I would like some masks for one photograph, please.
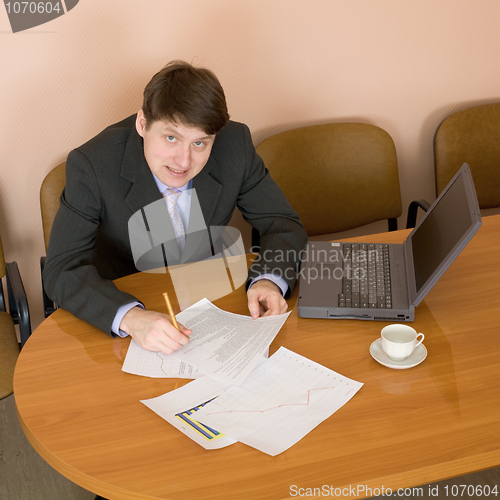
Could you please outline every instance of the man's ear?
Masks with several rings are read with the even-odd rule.
[[[136,127],[138,134],[142,137],[144,137],[144,133],[146,128],[146,119],[144,113],[142,109],[140,109],[137,114],[136,121]]]

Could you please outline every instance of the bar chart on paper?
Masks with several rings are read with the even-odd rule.
[[[231,437],[272,455],[280,453],[296,443],[320,423],[331,415],[351,399],[361,387],[361,383],[354,381],[282,347],[270,358],[250,375],[241,387],[229,387],[220,392],[218,397],[197,412],[197,419],[205,424],[218,429]]]
[[[211,401],[208,401],[197,406],[183,412],[176,414],[175,416],[191,427],[195,431],[206,439],[209,440],[220,439],[225,436],[217,431],[206,426],[195,420],[196,412],[204,406]]]

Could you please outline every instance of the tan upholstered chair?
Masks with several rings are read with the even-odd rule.
[[[480,208],[482,209],[500,207],[500,103],[494,103],[474,107],[454,113],[444,120],[437,130],[434,144],[435,148],[436,192],[438,196],[464,162],[468,163],[472,174]]]
[[[48,247],[52,225],[60,203],[60,198],[66,182],[65,163],[62,163],[49,172],[42,183],[40,191],[40,200],[42,221],[45,246],[46,252]]]
[[[1,399],[13,393],[13,375],[15,366],[19,352],[20,346],[17,339],[14,324],[19,324],[22,346],[26,341],[31,333],[29,310],[25,292],[16,262],[6,263],[4,256],[2,244],[0,239],[0,279],[6,277],[7,292],[10,314],[6,312],[6,300],[2,282],[0,281],[0,399]]]
[[[500,103],[494,103],[474,107],[457,112],[445,119],[437,129],[434,140],[435,171],[436,177],[436,195],[438,196],[463,164],[468,163],[472,174],[480,208],[483,209],[500,207]],[[409,208],[407,227],[415,227],[418,207],[426,211],[430,205],[424,200],[413,201]]]
[[[397,230],[397,218],[402,214],[402,208],[395,145],[389,134],[380,128],[372,125],[352,123],[315,125],[282,132],[263,141],[257,148],[257,152],[301,219],[309,236],[322,235],[343,231],[384,219],[389,220],[389,230]]]
[[[63,163],[49,172],[42,183],[40,191],[40,201],[42,222],[45,246],[47,252],[53,222],[59,207],[60,201],[60,197],[64,188],[66,181],[65,163]],[[43,296],[44,308],[44,313],[46,318],[53,312],[56,307],[55,305],[46,294],[43,285],[43,276],[42,279]],[[45,263],[45,256],[42,256],[40,262],[42,274]]]

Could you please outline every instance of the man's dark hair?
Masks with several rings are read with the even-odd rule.
[[[146,120],[147,129],[155,121],[163,121],[180,122],[185,125],[198,127],[210,135],[218,133],[226,124],[229,119],[225,95],[220,83],[212,71],[204,68],[197,68],[188,63],[181,61],[172,61],[153,77],[145,88],[143,96],[143,110]]]

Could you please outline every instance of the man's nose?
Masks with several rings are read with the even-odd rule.
[[[182,147],[179,151],[177,158],[178,165],[185,168],[189,167],[191,160],[191,152],[189,146],[185,147]]]

